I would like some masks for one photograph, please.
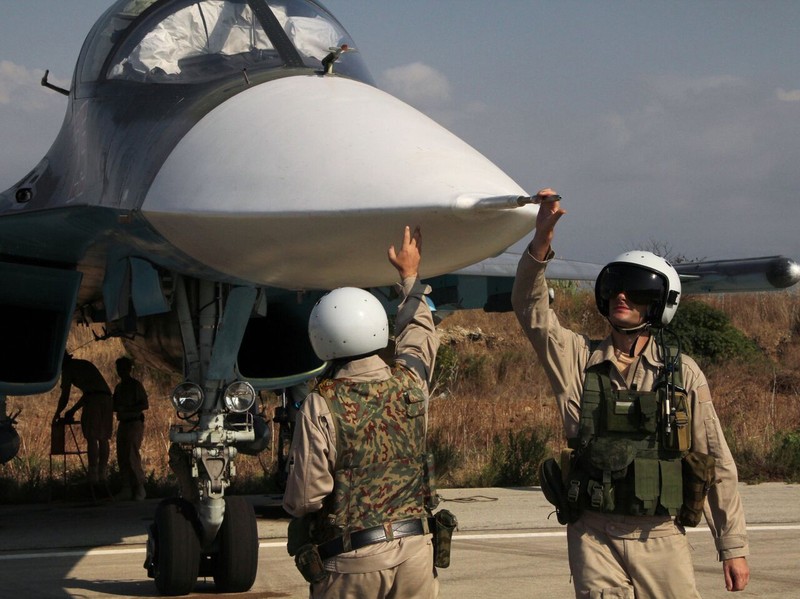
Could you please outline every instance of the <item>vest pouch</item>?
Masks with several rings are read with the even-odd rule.
[[[639,394],[638,398],[640,430],[649,433],[656,433],[658,428],[658,405],[659,403],[657,394],[652,392],[648,392]]]
[[[682,452],[688,451],[691,447],[691,431],[687,397],[686,393],[682,391],[675,391],[670,397],[671,414],[666,417],[670,417],[670,431],[668,435],[665,428],[663,437],[665,449]]]
[[[660,503],[662,507],[666,509],[670,515],[677,515],[683,502],[682,483],[682,460],[675,460],[663,460],[659,461],[661,476]]]
[[[406,406],[406,413],[409,418],[413,418],[425,414],[425,404],[426,396],[423,390],[419,388],[413,388],[406,390],[404,395]]]
[[[640,429],[639,422],[640,418],[639,416],[638,393],[621,390],[616,392],[611,393],[605,402],[606,408],[606,429],[611,432],[638,432]]]
[[[623,479],[627,474],[629,465],[634,461],[636,450],[634,443],[627,439],[609,438],[596,439],[587,447],[586,454],[587,458],[585,462],[588,466],[590,477],[602,482],[604,473],[610,473],[612,481]]]
[[[632,513],[640,515],[651,515],[655,514],[660,494],[660,474],[659,461],[655,459],[637,458],[634,464],[634,489],[636,498],[640,504],[632,507]]]
[[[589,497],[586,507],[598,511],[613,512],[617,509],[616,485],[625,479],[636,454],[635,445],[627,439],[611,438],[596,439],[587,447],[586,458],[583,463],[587,468],[590,479],[587,484],[586,491]]]
[[[694,527],[698,525],[702,517],[703,509],[709,489],[715,482],[715,460],[713,456],[697,452],[690,452],[682,458],[683,503],[676,518],[676,523],[689,527]]]

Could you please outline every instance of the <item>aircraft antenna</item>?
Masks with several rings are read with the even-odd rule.
[[[49,70],[46,70],[44,75],[41,81],[41,85],[45,87],[53,90],[64,95],[69,95],[69,90],[60,87],[50,83],[48,80]]]

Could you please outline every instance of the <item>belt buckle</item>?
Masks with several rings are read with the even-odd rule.
[[[342,547],[342,553],[346,553],[353,550],[351,538],[351,534],[346,529],[341,537]]]

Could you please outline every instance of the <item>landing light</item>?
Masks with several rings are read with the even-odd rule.
[[[202,388],[197,384],[189,382],[183,382],[176,387],[172,394],[172,402],[180,416],[190,416],[197,412],[202,406],[204,396]]]
[[[253,387],[248,383],[243,381],[239,381],[230,384],[225,390],[224,397],[225,406],[229,411],[240,413],[246,412],[255,404],[256,393]]]

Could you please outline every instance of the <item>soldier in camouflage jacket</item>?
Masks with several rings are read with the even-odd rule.
[[[439,596],[430,535],[426,525],[433,493],[428,484],[424,437],[429,383],[438,346],[433,317],[424,297],[429,290],[417,277],[420,260],[421,234],[406,227],[401,250],[389,249],[389,259],[401,275],[401,301],[396,318],[394,364],[392,368],[378,356],[379,347],[355,356],[338,354],[320,355],[321,359],[333,359],[329,376],[306,398],[298,414],[290,456],[290,467],[283,507],[294,516],[312,522],[311,538],[320,550],[325,575],[311,584],[310,597],[361,597],[373,599],[388,596],[426,599]],[[310,329],[315,351],[324,354],[325,341],[316,340],[312,322]]]

